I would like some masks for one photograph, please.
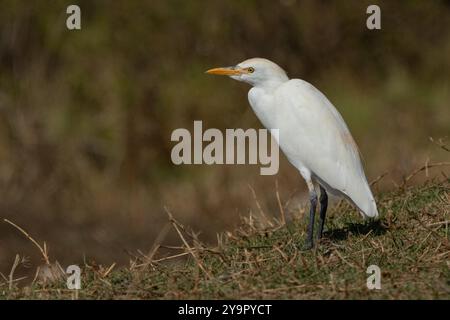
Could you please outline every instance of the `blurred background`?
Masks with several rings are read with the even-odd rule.
[[[277,182],[282,202],[288,212],[301,211],[304,181],[281,155],[280,173],[275,176],[260,176],[259,165],[211,166],[204,165],[174,166],[170,159],[172,131],[177,128],[193,129],[193,120],[203,120],[204,128],[262,128],[247,102],[248,86],[228,79],[205,75],[204,71],[211,67],[232,65],[251,57],[265,57],[278,63],[291,76],[309,81],[326,94],[342,114],[361,149],[369,182],[384,173],[390,173],[376,185],[375,193],[395,188],[410,171],[426,163],[448,160],[448,154],[429,141],[429,137],[449,139],[450,133],[450,1],[375,1],[381,8],[382,30],[369,31],[366,27],[366,7],[374,1],[297,1],[293,0],[265,1],[28,1],[0,0],[0,217],[9,219],[25,229],[40,243],[46,241],[52,261],[57,259],[64,265],[94,258],[98,263],[128,263],[129,252],[148,251],[167,220],[165,205],[180,222],[200,232],[200,239],[213,242],[217,232],[234,229],[241,217],[258,210],[251,188],[267,216],[279,216],[275,187]],[[0,271],[7,274],[17,253],[28,256],[32,266],[42,262],[38,252],[31,242],[11,226],[0,221]],[[66,7],[77,3],[81,8],[82,31],[69,31],[66,27]],[[179,240],[170,233],[165,244],[177,244]],[[429,171],[429,175],[441,175],[444,168]]]

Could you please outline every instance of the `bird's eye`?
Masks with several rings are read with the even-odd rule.
[[[247,71],[250,73],[252,73],[256,70],[252,67],[248,67],[250,68],[247,68]]]

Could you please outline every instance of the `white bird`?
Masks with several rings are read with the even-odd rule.
[[[258,118],[267,129],[279,129],[278,145],[292,165],[298,169],[301,175],[306,181],[310,197],[310,217],[305,244],[306,250],[313,247],[314,220],[318,197],[314,186],[319,184],[320,192],[320,208],[318,238],[322,237],[328,202],[327,192],[345,198],[358,208],[363,217],[378,218],[378,212],[376,204],[365,175],[359,154],[358,148],[343,118],[333,105],[321,92],[308,82],[298,79],[289,79],[285,71],[276,64],[266,59],[260,58],[251,58],[231,67],[214,68],[207,71],[207,74],[226,75],[236,80],[248,83],[252,86],[248,93],[248,99],[251,106]]]

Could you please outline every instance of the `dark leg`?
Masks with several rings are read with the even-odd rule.
[[[313,236],[314,224],[315,214],[317,203],[317,196],[316,192],[313,190],[311,191],[310,192],[310,217],[309,224],[307,230],[307,236],[305,242],[305,249],[308,250],[312,248],[313,246]]]
[[[318,239],[322,238],[323,229],[325,221],[327,208],[328,204],[328,197],[325,189],[321,186],[320,187],[320,199],[319,197],[320,205],[320,211],[319,222]]]

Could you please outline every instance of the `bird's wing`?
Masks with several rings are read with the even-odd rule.
[[[378,214],[372,193],[366,179],[360,158],[358,148],[349,130],[342,117],[329,100],[317,89],[306,81],[295,79],[288,82],[280,88],[276,95],[276,104],[280,106],[280,116],[277,120],[280,128],[280,146],[288,158],[293,164],[302,165],[309,169],[317,180],[331,191],[337,192],[351,200],[366,216],[374,216]]]

